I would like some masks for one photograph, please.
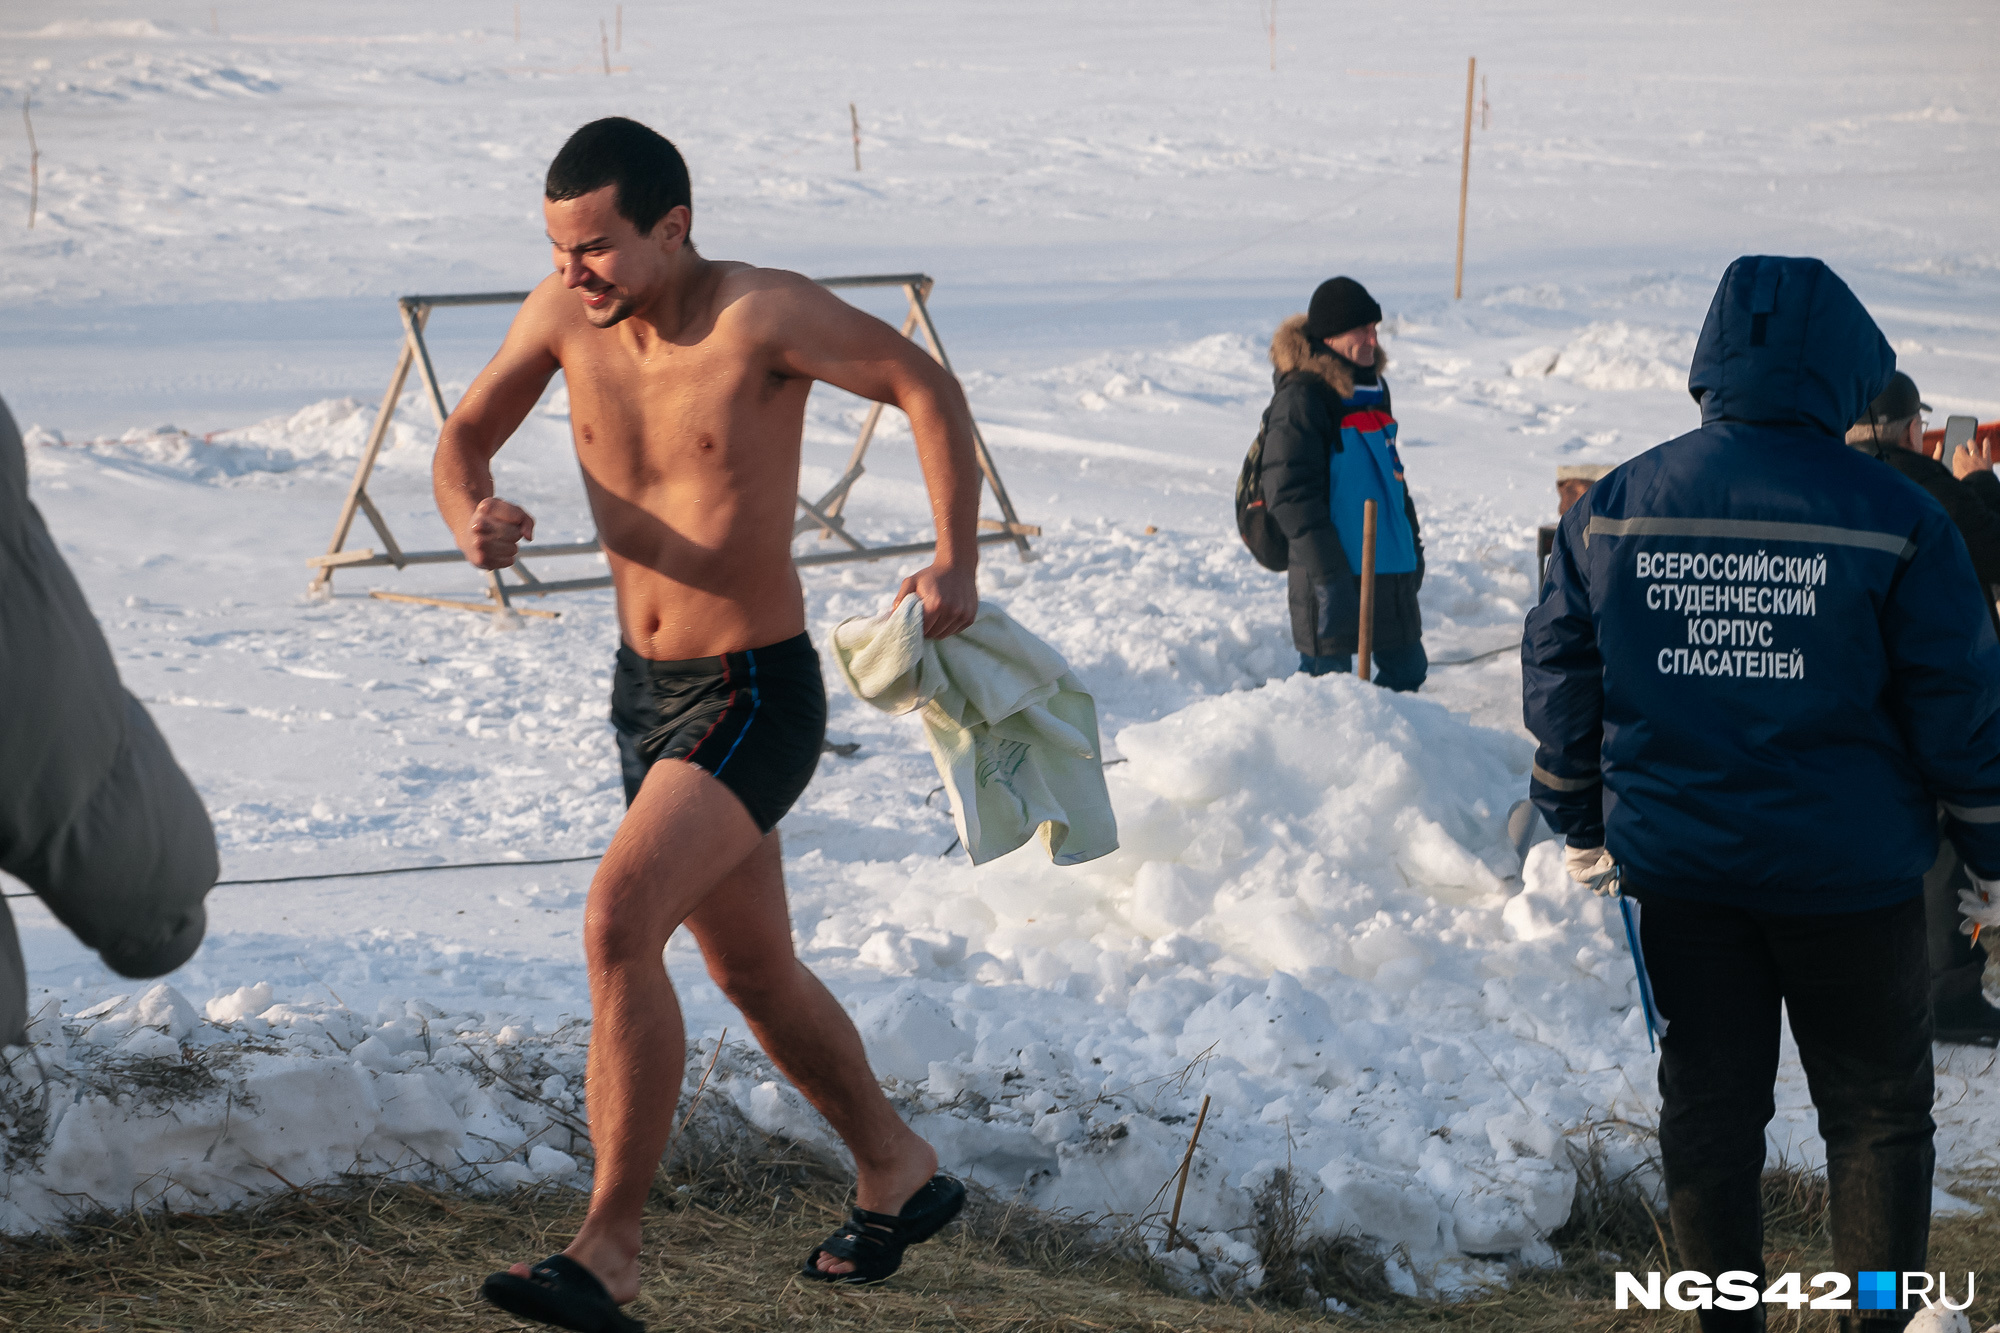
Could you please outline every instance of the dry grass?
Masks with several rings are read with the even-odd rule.
[[[1354,1246],[1298,1246],[1269,1255],[1292,1265],[1251,1303],[1209,1304],[1171,1294],[1144,1256],[1092,1241],[1087,1230],[983,1197],[941,1239],[913,1250],[897,1280],[878,1290],[829,1289],[791,1276],[804,1255],[840,1218],[845,1187],[825,1166],[799,1157],[710,1154],[665,1175],[648,1214],[646,1290],[632,1312],[656,1330],[949,1330],[970,1333],[1106,1330],[1270,1332],[1358,1324],[1397,1333],[1457,1326],[1483,1333],[1591,1333],[1645,1329],[1694,1331],[1693,1315],[1612,1310],[1611,1271],[1660,1267],[1660,1231],[1627,1182],[1587,1179],[1576,1218],[1556,1238],[1566,1260],[1561,1270],[1519,1273],[1508,1292],[1445,1306],[1393,1296],[1379,1259]],[[582,1216],[582,1199],[570,1192],[472,1200],[407,1185],[364,1184],[342,1191],[295,1194],[224,1214],[129,1215],[87,1222],[61,1237],[0,1241],[0,1328],[38,1330],[286,1330],[503,1330],[521,1326],[477,1302],[477,1281],[493,1267],[557,1250]],[[1772,1270],[1827,1268],[1824,1186],[1801,1175],[1774,1172],[1767,1180]],[[1984,1215],[1942,1223],[1933,1234],[1932,1269],[1979,1270],[2000,1253],[2000,1191],[1984,1195]],[[1356,1308],[1351,1319],[1285,1308],[1317,1293],[1337,1296]],[[1773,1333],[1831,1330],[1831,1315],[1803,1317],[1773,1309]],[[1972,1313],[1975,1330],[2000,1319],[2000,1292],[1986,1291]],[[1266,1211],[1287,1206],[1282,1190],[1266,1199]]]

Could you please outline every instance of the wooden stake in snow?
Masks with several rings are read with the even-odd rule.
[[[701,1100],[726,1039],[728,1029],[725,1025],[721,1031],[706,1067],[679,1123],[674,1129],[662,1158],[667,1157],[680,1136],[684,1133]]]
[[[854,163],[854,169],[858,172],[862,170],[860,151],[860,144],[861,140],[858,121],[858,113],[855,103],[850,102],[850,110]]]
[[[1178,1181],[1169,1223],[1168,1250],[1177,1249],[1180,1244],[1177,1229],[1183,1198],[1192,1160],[1210,1103],[1210,1095],[1204,1094],[1191,1138],[1178,1173]]]
[[[39,170],[39,153],[34,134],[30,112],[30,97],[24,93],[23,106],[23,117],[31,152],[31,183],[30,204],[27,228],[32,229],[35,223],[38,204]]]
[[[1469,58],[1464,135],[1462,154],[1461,191],[1458,225],[1454,294],[1454,300],[1462,299],[1464,244],[1469,184],[1469,164],[1475,84],[1476,57]]]
[[[1268,36],[1270,68],[1272,72],[1276,72],[1276,34],[1277,0],[1263,0],[1260,6]]]
[[[1375,586],[1376,544],[1378,518],[1376,501],[1371,499],[1364,502],[1362,553],[1362,568],[1360,572],[1358,637],[1356,675],[1358,679],[1365,682],[1371,679]]]
[[[560,612],[513,606],[499,608],[492,602],[479,602],[391,592],[377,589],[370,591],[370,597],[380,600],[471,611],[481,613],[508,612],[516,615],[553,619],[559,618]]]
[[[604,71],[608,77],[612,72],[609,56],[610,52],[609,37],[604,21],[600,18],[600,27],[601,47]]]

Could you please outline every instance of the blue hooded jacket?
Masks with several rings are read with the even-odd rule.
[[[1941,507],[1918,487],[1841,440],[1894,370],[1894,354],[1855,296],[1821,261],[1752,255],[1733,262],[1720,283],[1696,348],[1689,382],[1704,425],[1626,463],[1595,484],[1561,522],[1539,605],[1528,616],[1523,651],[1524,720],[1540,742],[1530,785],[1535,805],[1572,846],[1606,845],[1633,888],[1787,913],[1837,913],[1886,905],[1915,895],[1936,854],[1938,801],[1947,808],[1946,830],[1976,874],[2000,878],[2000,649],[1964,544]]]

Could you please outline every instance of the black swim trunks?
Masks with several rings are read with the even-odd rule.
[[[825,732],[827,706],[819,659],[807,634],[750,651],[682,661],[649,661],[621,643],[617,655],[611,704],[628,807],[653,764],[662,759],[682,759],[712,774],[740,799],[760,829],[769,833],[805,789],[817,767]]]

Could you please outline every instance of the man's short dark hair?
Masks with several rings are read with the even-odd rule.
[[[545,197],[552,202],[573,199],[611,185],[615,186],[616,212],[629,220],[642,235],[647,234],[676,206],[691,207],[691,187],[685,162],[674,144],[648,127],[625,117],[610,117],[590,122],[573,133],[550,164],[545,181]]]

